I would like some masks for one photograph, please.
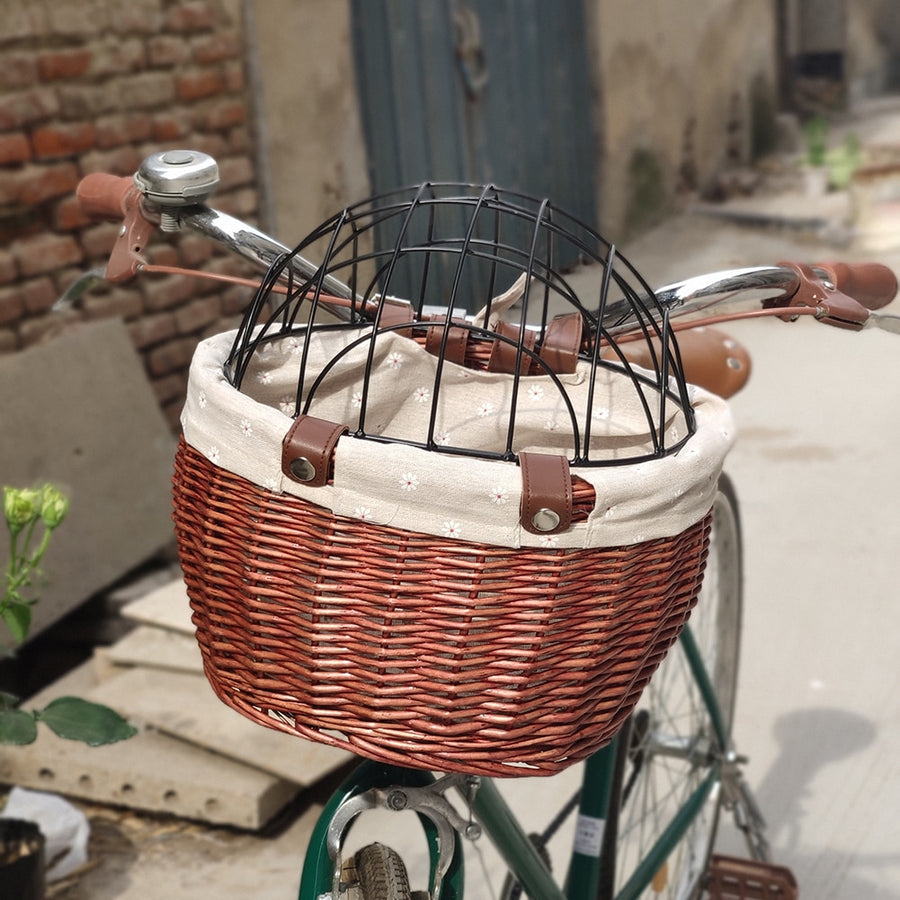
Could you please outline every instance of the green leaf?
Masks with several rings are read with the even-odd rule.
[[[34,717],[31,713],[16,709],[1,709],[0,714],[0,744],[23,745],[33,743],[37,737],[37,724]]]
[[[80,741],[92,746],[114,743],[134,736],[138,732],[123,717],[108,707],[78,698],[66,696],[57,698],[41,711],[36,716],[61,738]]]
[[[16,641],[21,643],[27,635],[31,625],[32,613],[31,605],[23,602],[11,601],[0,610],[0,615]]]

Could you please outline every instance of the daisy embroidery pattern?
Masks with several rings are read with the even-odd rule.
[[[406,491],[413,491],[417,489],[419,480],[417,475],[413,473],[404,473],[400,479],[400,489]]]
[[[267,385],[272,382],[272,376],[271,372],[267,371],[260,371],[257,376],[257,380],[262,384]]]
[[[555,548],[558,544],[558,537],[555,535],[542,535],[540,538],[540,546],[546,549]]]
[[[544,388],[540,385],[531,385],[527,391],[527,396],[530,401],[538,401],[544,397]]]
[[[549,432],[554,432],[558,431],[559,427],[558,423],[554,419],[550,419],[545,422],[545,430]]]
[[[359,506],[354,509],[354,517],[364,521],[372,520],[372,510],[367,507]]]
[[[445,537],[456,539],[461,538],[461,529],[459,523],[451,520],[449,521],[445,521],[442,526],[442,532]]]
[[[398,369],[402,366],[403,360],[402,354],[396,351],[392,351],[386,358],[386,364],[389,369]]]
[[[279,406],[282,413],[289,416],[293,414],[295,403],[294,398],[286,397],[280,401]]]
[[[207,455],[208,459],[215,465],[219,464],[220,453],[218,447],[214,446],[209,449]]]
[[[478,416],[483,418],[491,415],[494,411],[494,406],[490,403],[485,401],[479,404],[476,410]]]
[[[359,408],[362,403],[362,393],[359,391],[357,391],[352,394],[351,399],[351,406],[355,408]]]
[[[244,437],[251,437],[253,433],[252,423],[247,418],[242,418],[240,422],[240,431]]]
[[[439,446],[446,446],[450,444],[451,437],[449,432],[445,431],[442,431],[436,436],[435,441]]]
[[[421,386],[414,391],[413,398],[416,402],[423,403],[428,401],[430,397],[430,391],[426,386]]]
[[[204,391],[200,391],[197,398],[198,405],[200,409],[205,409],[207,405],[207,397]]]
[[[493,487],[489,494],[491,502],[495,504],[500,505],[507,503],[509,496],[507,491],[500,487]]]

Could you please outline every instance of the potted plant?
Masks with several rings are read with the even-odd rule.
[[[62,492],[48,483],[41,488],[3,488],[4,516],[9,534],[9,554],[0,609],[0,619],[16,643],[24,641],[30,629],[35,596],[35,582],[40,574],[40,565],[55,530],[65,519],[70,503]],[[41,710],[22,710],[18,698],[0,690],[0,744],[25,745],[37,740],[39,722],[61,737],[84,742],[93,746],[111,743],[133,736],[137,731],[116,712],[105,706],[70,696],[57,698]],[[0,819],[0,900],[40,900],[44,895],[44,837],[33,823],[15,819]]]

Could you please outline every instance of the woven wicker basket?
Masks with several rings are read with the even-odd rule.
[[[175,515],[180,552],[207,676],[223,701],[261,724],[404,766],[491,775],[551,774],[594,752],[614,735],[690,614],[702,579],[716,479],[732,438],[725,402],[687,384],[666,314],[644,282],[602,237],[544,200],[484,187],[428,184],[347,207],[273,264],[236,331],[202,341],[192,364],[175,477]],[[604,277],[578,293],[564,265],[589,260]],[[302,250],[324,259],[314,276],[299,280],[290,260]],[[320,304],[332,307],[345,296],[342,321],[319,321]],[[644,347],[646,361],[629,363],[629,347]]]
[[[624,547],[583,550],[513,549],[439,539],[338,516],[302,499],[272,493],[216,466],[184,442],[177,453],[175,483],[176,533],[207,677],[221,700],[260,724],[347,749],[369,758],[416,767],[490,775],[552,774],[591,754],[612,738],[684,624],[698,593],[708,545],[708,517],[678,535]]]

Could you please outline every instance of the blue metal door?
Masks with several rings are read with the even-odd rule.
[[[584,0],[378,0],[352,0],[354,54],[373,193],[426,181],[458,181],[495,184],[500,187],[546,197],[589,225],[596,221],[594,139]]]

